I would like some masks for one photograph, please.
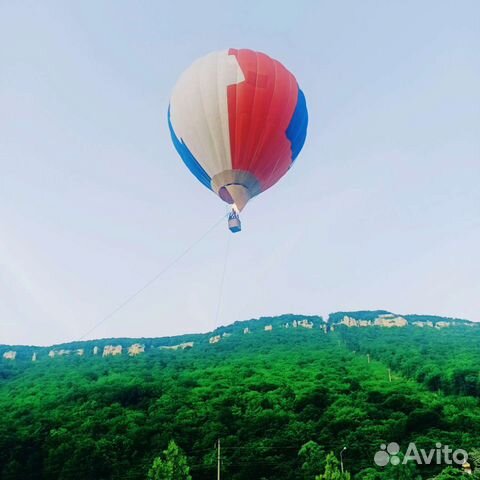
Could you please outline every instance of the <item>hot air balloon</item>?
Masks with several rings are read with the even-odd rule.
[[[239,214],[250,199],[271,187],[291,168],[305,142],[308,119],[305,97],[294,76],[279,62],[262,53],[246,49],[231,49],[208,54],[194,62],[180,77],[173,90],[168,111],[168,123],[173,143],[178,153],[192,174],[204,185],[233,207],[228,219],[230,231],[236,232],[241,230]]]

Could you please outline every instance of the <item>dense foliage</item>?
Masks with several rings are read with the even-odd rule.
[[[348,478],[338,473],[339,452],[346,446],[343,456],[345,468],[356,479],[432,478],[446,466],[424,466],[376,467],[372,459],[383,443],[398,442],[404,450],[412,440],[421,448],[435,448],[436,442],[471,451],[480,446],[479,374],[480,362],[478,347],[480,332],[470,327],[457,327],[440,331],[430,328],[355,328],[339,327],[326,335],[321,328],[280,328],[243,335],[243,324],[236,324],[232,335],[211,346],[207,337],[197,336],[194,348],[180,351],[168,351],[150,347],[144,354],[134,358],[126,356],[107,358],[91,355],[50,359],[44,356],[34,363],[22,358],[14,362],[0,361],[0,477],[5,480],[16,479],[103,480],[146,479],[156,457],[162,456],[172,439],[187,455],[190,476],[195,480],[214,479],[216,468],[216,442],[221,437],[223,477],[235,480],[259,479],[292,480],[323,478]],[[462,473],[455,467],[440,478],[455,478]],[[282,317],[277,326],[289,318]]]
[[[429,328],[425,331],[420,328],[411,327],[404,329],[390,329],[367,328],[356,331],[346,328],[341,329],[342,337],[350,349],[369,354],[397,372],[422,384],[432,391],[455,395],[463,395],[480,396],[480,332],[477,328],[467,327],[455,327],[438,330]]]

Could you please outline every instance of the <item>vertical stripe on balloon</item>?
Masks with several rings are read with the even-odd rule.
[[[245,78],[244,82],[231,85],[227,88],[232,165],[234,169],[247,170],[259,180],[263,191],[276,183],[292,165],[292,144],[286,133],[295,111],[298,94],[298,85],[293,75],[279,62],[264,54],[244,49],[230,49],[228,54],[236,57]]]
[[[168,123],[173,144],[178,153],[192,174],[203,184],[208,188],[211,189],[211,179],[191,152],[188,147],[184,142],[178,138],[175,132],[171,122],[170,111],[170,106],[168,112]]]

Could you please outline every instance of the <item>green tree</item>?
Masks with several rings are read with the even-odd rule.
[[[475,473],[480,473],[480,450],[479,448],[475,448],[470,451],[468,456],[469,460],[469,461],[472,465]]]
[[[471,479],[472,477],[471,475],[465,474],[459,468],[455,468],[450,466],[442,470],[442,471],[439,475],[435,477],[435,480],[446,480]]]
[[[350,475],[348,472],[342,473],[340,467],[340,463],[333,453],[332,451],[326,458],[325,470],[323,474],[317,476],[315,480],[350,480]]]
[[[374,468],[367,468],[358,473],[355,477],[356,480],[383,480],[384,477],[382,473]]]
[[[404,456],[401,452],[398,455],[398,462],[390,463],[383,469],[382,473],[390,480],[421,480],[422,478],[417,471],[417,467],[415,463],[411,461],[404,461]]]
[[[148,480],[191,480],[190,469],[188,465],[186,456],[173,440],[168,443],[168,448],[163,453],[162,457],[155,458],[151,467],[148,473]]]
[[[303,445],[298,454],[300,459],[302,463],[301,468],[304,478],[309,480],[314,478],[319,472],[323,470],[325,462],[325,453],[320,445],[313,441],[310,441]]]

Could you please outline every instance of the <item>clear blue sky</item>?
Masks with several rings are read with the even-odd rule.
[[[310,119],[308,139],[295,167],[280,183],[250,204],[243,214],[244,232],[232,237],[219,323],[290,312],[323,314],[337,310],[383,308],[402,313],[431,313],[480,320],[480,38],[478,1],[321,1],[287,2],[258,0],[237,2],[29,1],[0,3],[0,343],[50,343],[76,339],[177,256],[225,212],[223,204],[190,175],[172,148],[165,118],[169,95],[178,76],[194,59],[213,50],[237,47],[263,51],[280,60],[295,73],[307,97]],[[90,336],[158,336],[213,329],[229,231],[223,223],[156,283]]]

